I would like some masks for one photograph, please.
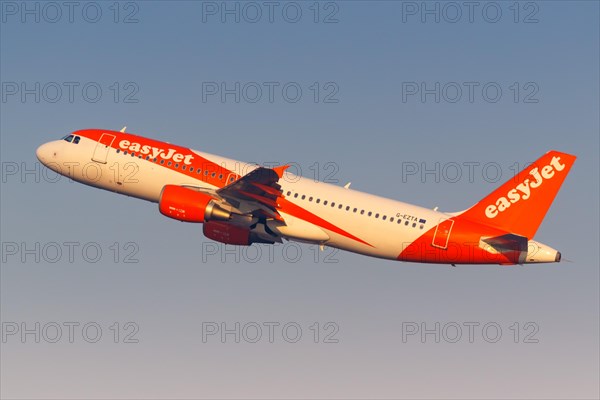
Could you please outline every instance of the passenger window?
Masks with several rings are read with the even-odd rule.
[[[223,179],[223,175],[221,174],[220,173],[218,179],[221,180]]]
[[[182,165],[182,170],[186,170],[187,166],[186,168],[186,165]]]
[[[343,207],[343,206],[341,203],[338,207],[338,209],[342,209]]]
[[[382,218],[382,220],[386,220],[387,218],[387,217],[385,214]]]
[[[234,177],[231,177],[229,181],[232,182],[234,182],[235,178],[234,180]]]
[[[368,213],[369,218],[371,215],[372,217],[372,213],[370,210]]]
[[[175,165],[175,168],[179,168],[179,164],[177,162]]]
[[[375,218],[379,218],[379,213],[376,213],[375,216]]]
[[[294,196],[294,198],[297,198],[298,197],[298,193],[295,193]]]
[[[172,165],[172,163],[170,160],[167,165],[170,166]]]
[[[291,191],[287,191],[287,196],[290,196],[291,195]]]
[[[135,157],[135,152],[132,152],[131,155],[131,157]]]
[[[150,156],[146,156],[146,158],[144,159],[149,160],[150,158]]]
[[[307,195],[302,195],[301,199],[304,200],[305,200],[306,196]]]
[[[393,222],[394,220],[394,218],[392,217],[390,217],[390,222]]]
[[[124,151],[123,154],[126,155],[129,153],[126,151]]]
[[[361,210],[360,213],[362,215],[364,215],[365,210]]]
[[[312,202],[313,201],[313,197],[311,197],[313,196],[309,197],[309,202]]]
[[[398,219],[397,222],[399,224],[402,222],[401,219]]]
[[[424,225],[420,225],[420,229],[424,229]]]
[[[413,223],[412,226],[414,229],[416,227],[416,223]]]
[[[408,226],[409,225],[409,221],[407,221],[409,220],[405,221],[405,226]]]
[[[324,204],[326,206],[328,203],[327,199],[326,201],[325,199],[323,202],[323,206]]]
[[[317,205],[319,202],[320,204],[320,200],[318,197],[316,200]]]
[[[346,211],[349,211],[350,210],[350,206],[346,206]]]
[[[211,175],[211,177],[214,177],[212,178],[216,177],[216,173],[214,171]]]
[[[165,162],[165,160],[161,160],[160,163],[160,164],[164,164]]]
[[[120,149],[118,149],[117,148],[116,153],[120,153]]]

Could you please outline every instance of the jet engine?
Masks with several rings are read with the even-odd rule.
[[[231,213],[218,205],[214,198],[204,193],[180,186],[174,185],[166,185],[161,192],[159,200],[159,209],[162,214],[166,216],[180,221],[189,222],[200,223],[211,220],[217,220],[226,221],[231,219]]]
[[[244,246],[252,244],[251,237],[251,232],[249,228],[245,227],[241,227],[223,222],[215,221],[209,221],[204,224],[203,229],[204,235],[208,238],[222,243],[236,245],[242,245]]]

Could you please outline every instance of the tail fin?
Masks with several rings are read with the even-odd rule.
[[[472,207],[461,214],[464,218],[532,239],[574,162],[576,157],[572,155],[555,151],[550,151]]]

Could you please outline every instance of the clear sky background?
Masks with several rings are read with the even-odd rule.
[[[599,7],[596,1],[480,2],[471,10],[434,2],[275,2],[271,18],[267,4],[180,1],[79,2],[72,11],[43,3],[2,1],[0,37],[2,190],[1,195],[1,393],[6,398],[599,398],[599,349]],[[156,205],[60,179],[40,166],[35,157],[36,146],[82,128],[120,129],[124,124],[132,132],[237,159],[258,162],[298,163],[304,176],[352,183],[352,188],[447,211],[464,210],[551,148],[579,156],[535,238],[561,251],[566,262],[548,265],[451,267],[394,262],[302,245],[256,246],[261,252],[218,247],[203,237],[201,226],[176,222],[159,215]],[[234,334],[202,336],[210,326],[234,330],[240,324],[239,344]],[[215,85],[233,89],[240,83],[239,97],[208,93]],[[402,336],[410,326],[437,331],[439,339],[434,334]],[[267,323],[276,323],[271,344]],[[470,341],[468,323],[478,324]],[[258,324],[263,336],[252,344]],[[423,86],[429,94],[407,92]],[[303,94],[293,102],[298,86]],[[270,102],[268,84],[275,88]],[[456,341],[456,325],[463,331]]]

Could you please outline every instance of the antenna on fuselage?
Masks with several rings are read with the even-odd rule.
[[[127,127],[125,125],[120,131],[121,133],[125,133]]]
[[[349,182],[345,185],[344,186],[345,189],[349,189],[351,184],[351,182]]]

